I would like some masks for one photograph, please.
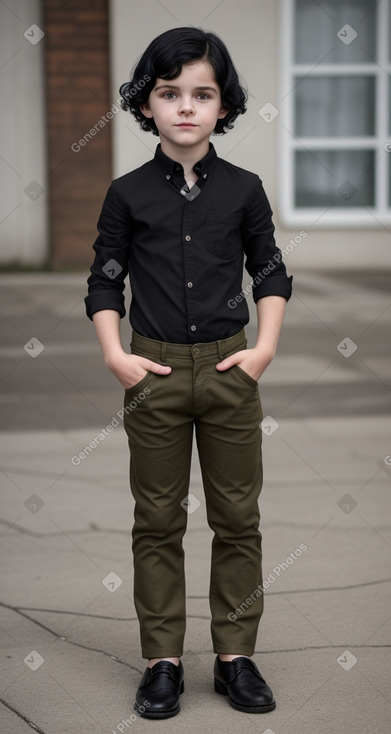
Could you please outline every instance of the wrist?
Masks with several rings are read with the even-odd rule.
[[[268,365],[273,359],[276,353],[276,348],[271,347],[263,344],[259,344],[254,347],[254,352],[257,356],[263,363],[267,362]]]
[[[103,356],[105,364],[111,370],[117,366],[119,362],[126,354],[121,346],[108,350]]]

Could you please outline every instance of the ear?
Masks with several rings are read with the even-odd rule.
[[[221,119],[225,117],[228,114],[229,110],[222,107],[219,112],[217,118],[217,119]]]
[[[148,118],[152,118],[154,116],[153,115],[150,109],[149,104],[148,102],[145,103],[139,106],[139,108],[143,115]]]

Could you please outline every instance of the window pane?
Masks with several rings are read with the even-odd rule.
[[[322,61],[326,63],[351,63],[358,62],[369,63],[376,59],[375,40],[376,7],[377,3],[372,0],[321,0],[317,3],[312,0],[296,0],[295,41],[295,62],[316,64]],[[341,29],[341,35],[336,35]]]
[[[388,156],[388,206],[391,207],[391,153],[389,153]]]
[[[354,208],[363,205],[374,206],[374,194],[375,160],[374,151],[359,150],[349,151],[315,151],[296,151],[295,158],[295,207],[322,207],[329,206]]]
[[[336,136],[363,136],[375,134],[375,79],[371,77],[313,77],[297,77],[295,105],[295,134],[299,136],[321,136],[325,137]]]
[[[389,118],[388,125],[389,127],[388,134],[391,135],[391,77],[389,77],[388,94],[388,100]]]
[[[390,9],[389,7],[388,20],[388,60],[391,64],[391,14]]]

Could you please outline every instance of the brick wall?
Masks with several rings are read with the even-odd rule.
[[[45,70],[48,165],[50,260],[55,269],[78,267],[92,263],[93,251],[91,247],[97,235],[96,225],[105,193],[111,180],[111,124],[109,119],[101,128],[103,115],[107,115],[115,100],[110,99],[108,28],[108,0],[70,0],[63,2],[56,0],[42,0],[45,38]],[[95,133],[84,146],[79,143],[92,128]],[[76,143],[76,152],[70,147]]]

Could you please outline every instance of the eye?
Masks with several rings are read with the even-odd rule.
[[[203,98],[207,99],[211,98],[209,97],[211,96],[206,93],[199,93],[198,97],[203,97]]]
[[[165,92],[167,93],[163,93],[162,97],[165,98],[167,98],[167,95],[174,95],[175,97],[175,93],[173,92]]]

